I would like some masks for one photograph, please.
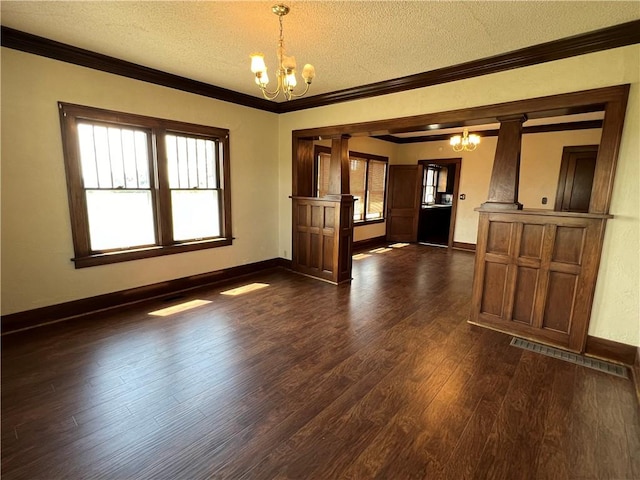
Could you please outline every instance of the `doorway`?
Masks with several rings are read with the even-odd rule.
[[[418,227],[418,243],[452,248],[454,237],[460,174],[462,158],[451,158],[449,159],[440,159],[420,160],[419,164],[423,166],[422,189],[422,196],[419,214]]]
[[[555,211],[577,212],[586,213],[589,211],[589,207],[599,145],[585,145],[583,146],[572,146],[564,147],[563,152],[556,196]]]

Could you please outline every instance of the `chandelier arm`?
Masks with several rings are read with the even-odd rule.
[[[308,91],[311,84],[307,83],[306,82],[306,86],[303,92],[298,94],[296,94],[292,92],[290,92],[290,97],[296,98],[304,96]]]
[[[268,95],[273,97],[269,99],[271,99],[276,98],[280,92],[281,90],[281,86],[279,81],[278,84],[277,88],[273,91],[271,91],[267,90],[266,86],[264,87],[260,87],[266,98]]]
[[[280,89],[278,89],[274,92],[268,92],[265,87],[262,89],[261,89],[263,96],[268,100],[273,100],[278,97],[279,93],[280,93]]]
[[[278,97],[281,91],[284,92],[285,90],[282,84],[282,77],[279,71],[277,77],[277,88],[273,91],[268,91],[265,85],[260,87],[264,97],[269,100],[273,100]]]

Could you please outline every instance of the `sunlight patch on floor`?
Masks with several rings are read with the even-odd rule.
[[[392,248],[382,247],[370,251],[369,253],[374,253],[378,254],[385,253],[392,250]]]
[[[259,283],[251,283],[253,284],[248,284],[240,287],[222,292],[220,293],[223,295],[235,296],[240,295],[261,289],[269,286],[269,284]]]
[[[188,310],[207,304],[211,303],[211,301],[205,300],[192,300],[175,305],[162,309],[151,312],[148,314],[150,315],[163,317]]]
[[[409,243],[396,243],[391,245],[388,247],[395,248],[401,248],[405,247],[409,245]]]
[[[352,258],[354,260],[360,260],[372,256],[369,254],[360,253],[360,254],[353,255]]]

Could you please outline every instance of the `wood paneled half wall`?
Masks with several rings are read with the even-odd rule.
[[[386,135],[423,130],[434,124],[501,123],[487,198],[480,208],[472,307],[470,323],[584,353],[606,222],[610,219],[609,208],[630,85],[620,85],[597,89],[409,117],[293,131],[293,175],[292,190],[294,195],[311,195],[313,180],[312,140],[320,138],[332,138],[332,158],[335,162],[336,179],[347,185],[344,150],[350,136]],[[604,117],[587,212],[570,212],[528,209],[518,200],[521,140],[524,120],[603,111]],[[320,247],[307,240],[310,226],[301,225],[300,207],[294,203],[294,228],[293,264],[301,266],[312,259],[318,268]],[[350,243],[333,242],[338,251],[332,251],[333,258],[350,258]],[[458,247],[471,248],[471,244],[457,244]],[[317,224],[314,231],[320,236],[321,228]],[[296,259],[304,251],[304,259]]]
[[[588,330],[606,223],[611,217],[608,213],[628,94],[628,85],[598,91],[584,92],[583,106],[601,103],[605,116],[600,145],[598,149],[590,195],[586,200],[588,211],[583,208],[570,212],[560,211],[526,210],[518,202],[518,183],[520,159],[520,131],[516,128],[504,130],[504,137],[499,136],[498,147],[501,140],[512,148],[497,149],[491,178],[489,199],[479,209],[479,223],[472,299],[471,323],[555,345],[580,353],[585,351]],[[552,102],[562,109],[563,95],[540,100],[539,108],[547,108]],[[521,111],[524,118],[529,111]]]

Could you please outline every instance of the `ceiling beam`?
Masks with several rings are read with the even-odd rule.
[[[528,134],[576,130],[593,129],[602,128],[603,120],[591,120],[589,121],[579,121],[524,127],[522,134]],[[377,139],[399,144],[421,143],[439,141],[447,141],[451,138],[452,134],[438,134],[434,135],[428,135],[408,137],[400,137],[393,135],[381,135],[373,137]],[[498,135],[498,129],[492,129],[490,130],[484,130],[473,132],[481,137],[493,137]]]

